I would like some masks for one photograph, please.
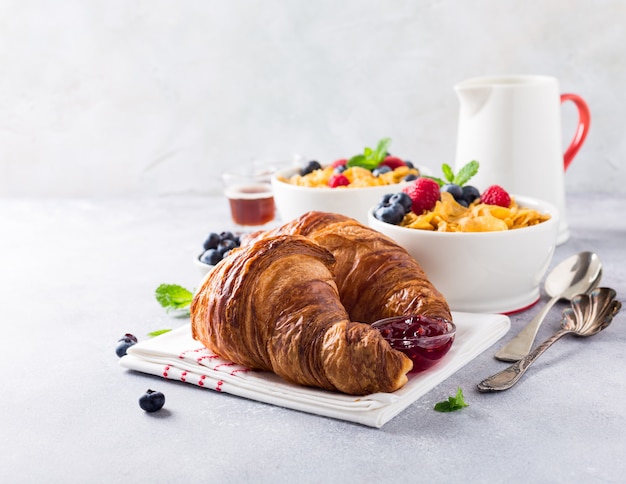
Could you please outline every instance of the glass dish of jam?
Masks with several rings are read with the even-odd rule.
[[[413,368],[411,373],[421,372],[430,368],[443,358],[447,354],[455,339],[456,329],[454,323],[445,319],[427,317],[420,315],[406,315],[387,318],[373,323],[372,327],[378,330],[391,347],[404,353],[413,361]]]

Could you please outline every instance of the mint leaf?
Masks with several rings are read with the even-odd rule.
[[[479,161],[473,160],[468,163],[461,168],[458,173],[454,176],[453,183],[462,186],[466,183],[477,173],[479,166]]]
[[[422,175],[422,177],[431,179],[438,183],[439,186],[441,187],[447,183],[443,180],[439,178],[431,176],[426,175]]]
[[[464,401],[464,397],[460,387],[459,386],[457,392],[454,397],[450,397],[446,400],[435,404],[434,409],[435,411],[444,412],[450,412],[459,410],[465,407],[470,406]]]
[[[169,312],[172,310],[178,310],[185,309],[189,307],[193,298],[193,293],[180,285],[172,284],[162,284],[155,290],[155,296],[160,305],[165,308]]]
[[[360,155],[356,155],[352,157],[348,160],[347,165],[349,167],[358,166],[366,168],[368,163],[365,155],[361,154]]]
[[[388,147],[391,142],[391,138],[382,138],[384,139],[380,140],[375,151],[374,156],[376,160],[377,158],[379,164],[384,160],[388,151]]]
[[[171,329],[160,329],[162,330],[158,330],[150,332],[148,334],[149,337],[155,337],[166,333],[171,331]]]
[[[363,154],[359,154],[352,157],[348,160],[347,165],[348,167],[352,167],[356,166],[371,170],[375,169],[384,159],[386,155],[388,147],[391,141],[390,138],[383,138],[378,144],[375,151],[368,147],[364,148]]]
[[[455,176],[453,171],[450,165],[444,163],[443,165],[442,163],[442,171],[446,180],[451,183],[455,181]]]

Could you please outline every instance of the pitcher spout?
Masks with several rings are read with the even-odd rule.
[[[453,87],[459,99],[461,114],[468,117],[472,117],[482,110],[482,109],[490,98],[492,91],[492,86],[484,85],[480,85],[472,83],[465,83],[461,82]]]

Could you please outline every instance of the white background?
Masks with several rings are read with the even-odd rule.
[[[591,190],[605,192],[626,191],[626,32],[626,2],[622,0],[477,0],[473,1],[345,0],[290,1],[142,0],[3,0],[0,4],[0,196],[95,197],[217,193],[219,187],[218,174],[226,167],[256,158],[288,159],[297,153],[325,162],[351,155],[387,136],[392,138],[391,152],[436,170],[444,161],[453,164],[459,103],[452,87],[459,81],[474,76],[508,74],[543,74],[558,77],[562,92],[576,92],[586,99],[592,111],[591,132],[566,175],[567,192]],[[563,105],[563,144],[572,137],[577,115],[573,106]]]

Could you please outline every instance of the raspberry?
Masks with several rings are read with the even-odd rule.
[[[508,193],[501,187],[497,185],[492,185],[483,191],[481,198],[481,202],[490,205],[495,205],[507,208],[511,205],[511,199]]]
[[[328,181],[328,185],[332,188],[334,188],[340,186],[346,186],[350,184],[350,182],[346,176],[342,174],[335,174],[330,177]]]
[[[344,166],[346,165],[348,160],[346,159],[339,159],[335,161],[329,165],[333,168],[337,168],[339,166]]]
[[[401,159],[397,157],[392,156],[388,156],[379,164],[383,165],[388,166],[393,170],[397,168],[402,166],[406,166],[406,163]]]
[[[402,191],[407,194],[408,194],[412,201],[412,210],[415,214],[420,215],[425,211],[432,210],[435,206],[436,202],[440,199],[440,191],[438,183],[431,179],[430,178],[420,177],[412,184],[406,187]]]

